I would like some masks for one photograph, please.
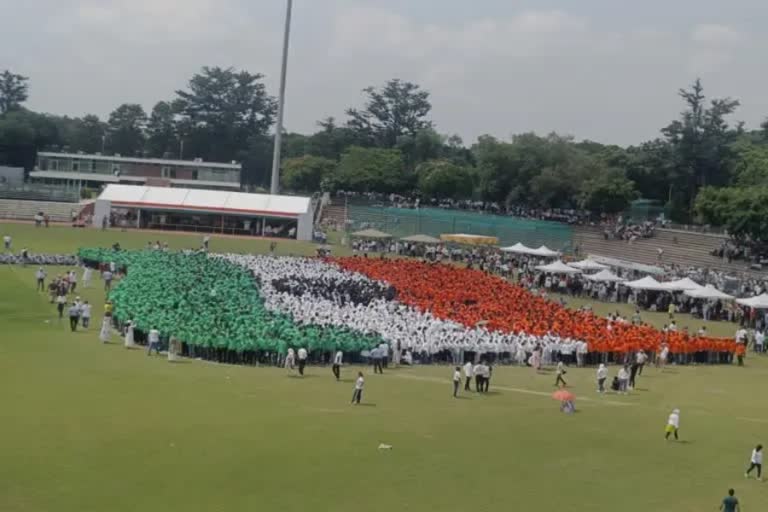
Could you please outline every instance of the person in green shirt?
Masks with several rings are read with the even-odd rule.
[[[723,500],[719,509],[723,512],[739,512],[740,508],[738,499],[734,496],[735,492],[734,489],[729,489],[728,494]]]

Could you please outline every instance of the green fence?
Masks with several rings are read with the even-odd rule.
[[[397,237],[402,237],[417,234],[425,234],[438,237],[442,234],[457,233],[493,236],[498,237],[502,246],[521,242],[526,245],[536,247],[544,245],[556,250],[567,251],[571,248],[572,236],[572,228],[566,224],[555,222],[524,219],[513,217],[431,208],[409,209],[348,205],[348,216],[351,231],[370,227],[382,230]]]

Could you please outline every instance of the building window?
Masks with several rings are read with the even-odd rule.
[[[176,170],[172,168],[169,166],[164,166],[161,170],[161,177],[164,178],[168,178],[175,179],[176,177]]]
[[[52,160],[49,160],[49,164],[48,166],[50,170],[57,171],[58,169],[58,160],[54,159],[50,159]]]
[[[72,171],[73,172],[79,172],[80,168],[80,162],[77,160],[73,160],[71,165]]]
[[[115,176],[120,176],[121,172],[120,164],[113,164],[112,169],[112,174]]]

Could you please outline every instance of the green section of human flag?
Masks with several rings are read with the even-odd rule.
[[[288,348],[304,347],[311,351],[334,351],[357,352],[368,349],[381,343],[381,338],[333,326],[297,325],[289,315],[267,311],[254,279],[245,269],[224,260],[209,258],[203,253],[173,253],[149,250],[141,251],[116,251],[109,249],[79,249],[79,256],[86,264],[103,263],[114,263],[118,269],[127,268],[126,275],[109,294],[115,317],[120,321],[132,320],[137,328],[145,332],[154,327],[164,334],[172,335],[186,343],[197,346],[232,350],[239,352],[255,350],[286,352]]]

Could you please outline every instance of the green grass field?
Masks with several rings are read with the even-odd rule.
[[[768,497],[768,485],[742,478],[751,447],[765,440],[768,416],[759,396],[768,372],[768,359],[749,355],[746,368],[713,366],[645,370],[634,395],[596,395],[592,369],[572,369],[566,377],[577,396],[578,414],[565,417],[551,397],[554,375],[513,367],[496,368],[488,396],[469,393],[458,400],[450,398],[450,367],[430,367],[390,370],[380,377],[366,372],[365,407],[349,406],[354,368],[343,369],[345,382],[334,382],[329,368],[311,367],[303,380],[273,368],[249,368],[190,361],[173,364],[139,350],[125,350],[120,344],[102,345],[98,339],[99,317],[89,332],[70,333],[66,322],[59,323],[45,297],[34,290],[33,268],[0,267],[0,437],[3,441],[0,486],[0,511],[199,511],[222,510],[444,511],[491,510],[687,511],[716,510],[728,487],[734,486],[745,510],[758,510]],[[70,251],[81,245],[105,245],[118,239],[124,247],[138,247],[157,235],[51,228],[41,240],[30,226],[2,225],[0,231],[11,231],[16,248],[24,244],[37,251]],[[664,442],[662,429],[671,408],[680,407],[682,443]],[[214,250],[264,250],[263,242],[214,239]],[[104,294],[97,286],[82,293],[100,314]],[[197,246],[200,237],[164,236],[173,247]],[[285,242],[277,247],[287,253],[304,245]],[[394,446],[389,452],[376,450],[380,442]]]

